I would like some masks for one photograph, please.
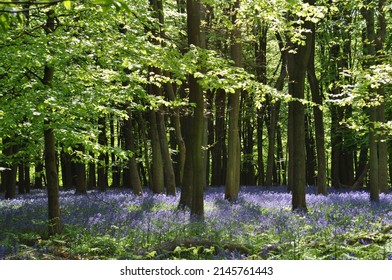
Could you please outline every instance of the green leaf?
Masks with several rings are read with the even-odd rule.
[[[72,1],[68,0],[67,0],[63,2],[64,7],[68,10],[71,10],[72,6]]]

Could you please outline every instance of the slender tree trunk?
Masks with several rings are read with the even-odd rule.
[[[184,175],[182,183],[182,187],[181,192],[179,206],[180,209],[191,208],[192,203],[193,183],[193,161],[192,159],[193,155],[193,151],[190,146],[191,142],[191,137],[192,137],[190,129],[191,125],[190,125],[192,121],[190,115],[183,119],[184,127],[184,139],[186,146],[186,156],[184,168]]]
[[[186,149],[185,144],[182,133],[181,124],[180,111],[178,107],[177,107],[173,109],[172,122],[174,124],[175,136],[178,147],[179,155],[179,161],[178,163],[179,173],[177,185],[182,185],[184,170],[186,154]],[[175,93],[173,88],[173,84],[168,83],[166,84],[165,85],[165,89],[169,100],[171,101],[175,101],[176,97],[175,98]],[[169,76],[168,72],[165,76]]]
[[[176,195],[176,188],[175,175],[174,171],[173,164],[169,151],[169,147],[167,138],[165,121],[163,108],[160,108],[157,114],[157,125],[160,144],[161,148],[163,164],[164,176],[166,192],[169,195]]]
[[[228,141],[228,157],[226,178],[225,199],[230,200],[235,200],[238,196],[240,185],[240,169],[241,163],[240,146],[239,123],[240,99],[240,90],[236,90],[234,94],[229,95],[229,118]],[[242,67],[242,47],[240,42],[241,38],[241,34],[239,28],[235,26],[232,31],[231,40],[231,57],[234,61],[236,67]],[[240,5],[239,0],[234,2],[234,14],[231,22],[236,25],[236,15]]]
[[[273,181],[273,171],[275,163],[275,144],[276,130],[278,123],[280,107],[280,101],[272,101],[269,103],[270,111],[270,126],[268,130],[268,149],[267,162],[266,177],[265,186],[271,186]],[[277,32],[276,36],[278,40],[280,51],[281,49],[281,68],[279,76],[275,84],[275,88],[279,91],[282,91],[284,87],[284,82],[286,78],[287,74],[287,56],[283,41],[280,35]]]
[[[72,178],[72,165],[71,156],[67,153],[63,151],[61,151],[60,160],[61,158],[61,165],[62,185],[64,189],[69,190],[73,187]]]
[[[94,162],[90,162],[88,165],[88,175],[87,184],[87,188],[91,190],[97,188],[96,170],[96,165]],[[94,155],[93,153],[92,153],[90,155],[93,159]]]
[[[189,75],[188,79],[189,87],[190,102],[195,104],[193,115],[191,119],[191,125],[189,129],[192,129],[190,133],[191,137],[187,139],[188,146],[192,154],[193,183],[191,211],[191,216],[197,219],[204,219],[204,196],[205,178],[199,174],[205,174],[204,171],[205,166],[202,147],[203,143],[205,126],[204,115],[204,103],[203,92],[197,80],[193,75]],[[200,28],[201,22],[201,0],[187,0],[187,13],[188,35],[188,45],[193,45],[197,47],[201,47],[201,32]]]
[[[7,169],[4,170],[3,173],[2,177],[3,181],[2,183],[4,187],[5,191],[5,199],[12,199],[16,198],[16,189],[17,165],[14,161],[16,160],[12,158],[16,153],[17,151],[17,146],[11,142],[13,141],[7,137],[3,139],[3,143],[7,147],[3,150],[3,154],[7,157],[8,157],[11,163],[6,166]]]
[[[215,136],[215,140],[214,145],[212,151],[212,185],[216,186],[220,186],[225,184],[225,176],[226,172],[224,168],[224,162],[227,160],[224,156],[224,152],[226,145],[225,141],[226,137],[225,121],[226,107],[226,94],[224,90],[218,89],[215,95],[215,130],[214,132]]]
[[[306,162],[306,184],[311,186],[315,185],[315,176],[316,178],[315,171],[316,162],[315,155],[315,146],[312,128],[311,118],[310,113],[306,112],[305,115],[305,140]]]
[[[52,127],[50,129],[50,123],[46,121],[45,124],[46,128],[44,130],[45,152],[45,170],[47,178],[48,207],[49,235],[57,234],[61,232],[60,209],[59,202],[59,191],[58,178],[56,157],[55,138]]]
[[[115,154],[116,153],[111,153],[111,160],[112,180],[112,186],[115,187],[120,187],[121,183],[120,168],[118,160]],[[110,120],[110,141],[111,147],[115,147],[116,146],[116,142],[120,141],[116,141],[116,134],[118,138],[118,121],[116,121],[113,116]]]
[[[255,50],[256,64],[255,69],[258,81],[266,85],[267,83],[267,28],[265,24],[261,24],[260,36],[258,42],[255,46]],[[258,185],[264,185],[265,181],[264,162],[264,141],[263,137],[264,125],[264,119],[266,111],[265,107],[263,107],[257,111],[257,152],[258,180]]]
[[[287,185],[286,167],[285,162],[282,137],[281,127],[282,126],[278,125],[277,130],[277,147],[278,153],[277,151],[278,157],[278,183],[281,185]]]
[[[24,171],[24,175],[25,189],[26,193],[30,193],[31,188],[31,184],[30,167],[30,163],[25,163],[24,166],[25,170]]]
[[[327,178],[326,174],[327,170],[326,162],[325,139],[323,112],[320,107],[323,105],[322,96],[318,79],[317,80],[315,69],[315,53],[316,31],[315,24],[312,24],[311,52],[307,71],[307,75],[309,83],[312,96],[312,101],[319,106],[314,106],[313,109],[314,120],[315,130],[316,150],[317,156],[317,189],[318,194],[327,195]]]
[[[159,137],[158,130],[158,126],[156,116],[156,112],[151,110],[149,114],[150,124],[150,134],[152,154],[151,186],[154,193],[164,193],[164,176],[163,163],[161,147]]]
[[[18,166],[18,193],[20,194],[24,194],[26,193],[25,180],[25,173],[24,175],[25,170],[24,163],[20,163]]]
[[[379,180],[380,192],[385,193],[389,193],[388,182],[388,151],[386,137],[384,132],[380,137],[378,144],[379,158]],[[385,52],[384,48],[387,31],[387,25],[386,16],[385,12],[386,0],[379,0],[377,12],[378,16],[378,24],[376,44],[377,59],[382,60],[378,62],[381,63]],[[385,124],[386,120],[385,113],[385,102],[381,102],[381,103],[378,109],[378,119],[381,124]],[[381,97],[385,97],[385,88],[382,86],[378,88],[377,94]]]
[[[124,171],[124,183],[123,183],[125,187],[132,187],[134,195],[142,195],[142,186],[138,170],[136,161],[135,144],[133,133],[134,133],[132,121],[132,113],[130,108],[128,106],[127,111],[128,115],[128,119],[124,121],[123,131],[124,137],[124,149],[132,154],[128,161],[126,168]]]
[[[52,235],[61,233],[61,224],[59,198],[59,180],[57,166],[56,141],[50,118],[50,114],[48,114],[44,122],[44,151],[45,171],[47,182],[48,206],[48,219],[49,227],[48,234]],[[54,10],[52,9],[46,12],[47,19],[44,28],[47,36],[54,32],[56,23]],[[47,63],[44,68],[44,76],[41,82],[47,87],[51,88],[55,70],[54,67]]]
[[[176,189],[175,175],[172,160],[169,151],[169,147],[167,138],[167,134],[164,115],[164,108],[160,106],[155,116],[158,140],[159,142],[161,155],[156,155],[156,157],[160,157],[162,162],[161,168],[163,168],[163,172],[164,184],[166,191],[168,195],[175,195]],[[159,26],[153,28],[153,34],[157,37],[164,37],[164,29],[162,28],[164,25],[164,17],[163,4],[162,0],[150,0],[150,6],[153,12],[153,16],[159,20]],[[155,96],[163,96],[162,88],[154,85],[150,87],[152,91]],[[154,67],[152,67],[151,71],[154,75],[161,76],[163,75],[162,70]],[[161,43],[153,38],[153,44],[159,44]],[[156,153],[158,150],[156,148]]]
[[[294,211],[307,211],[306,200],[306,187],[305,164],[305,130],[304,123],[305,119],[304,108],[304,104],[300,101],[304,99],[304,87],[307,67],[310,55],[311,47],[310,35],[307,33],[303,34],[306,38],[303,45],[289,43],[291,50],[296,52],[294,53],[289,51],[287,64],[289,80],[289,94],[293,97],[292,106],[292,113],[291,115],[293,128],[292,137],[292,149],[290,160],[293,166],[292,168],[293,173],[290,175],[293,177],[292,186],[292,207]],[[305,20],[305,28],[309,29],[309,22]],[[310,1],[304,1],[308,3]]]
[[[108,186],[108,171],[107,167],[108,163],[108,157],[107,153],[103,152],[101,152],[98,157],[99,161],[98,166],[98,183],[97,181],[99,191],[103,192],[107,190]],[[98,143],[103,146],[107,146],[108,142],[106,132],[106,121],[105,117],[100,117],[98,121],[98,125],[99,125],[101,130],[98,136]]]
[[[243,91],[241,98],[242,102],[241,108],[242,114],[239,115],[242,120],[242,126],[240,127],[242,138],[243,147],[242,148],[242,158],[241,181],[240,179],[241,185],[256,185],[256,179],[254,159],[254,134],[255,128],[253,119],[255,115],[254,108],[254,104],[253,100],[246,91]]]
[[[379,202],[379,170],[378,147],[378,140],[376,128],[375,124],[378,120],[378,106],[373,105],[369,109],[369,119],[370,123],[369,132],[369,177],[370,197],[370,201],[375,202]],[[375,45],[376,41],[375,24],[375,11],[371,0],[366,0],[366,6],[362,8],[362,13],[364,18],[366,22],[366,40],[363,42],[364,46],[365,54],[368,56],[365,63],[365,67],[369,67],[375,63],[376,50]],[[369,95],[371,99],[375,97],[377,93],[373,90],[369,89]]]
[[[86,175],[86,167],[84,162],[79,158],[75,158],[75,159],[72,163],[73,182],[76,189],[74,194],[81,195],[87,194]],[[85,148],[81,145],[77,145],[75,149],[80,153],[84,153]]]
[[[43,189],[44,171],[44,166],[40,159],[35,165],[34,185],[34,188],[37,189]]]

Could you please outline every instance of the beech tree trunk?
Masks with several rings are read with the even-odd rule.
[[[315,131],[316,150],[317,156],[317,177],[316,181],[318,194],[327,195],[327,173],[325,143],[325,136],[324,127],[323,112],[320,107],[316,106],[313,106],[313,110]],[[315,25],[313,22],[312,25],[311,52],[308,65],[307,74],[308,79],[312,96],[312,101],[316,104],[320,106],[323,105],[319,82],[316,76],[315,67],[315,52],[316,30]]]
[[[277,134],[276,133],[279,117],[280,105],[280,101],[269,101],[269,109],[270,123],[268,131],[268,147],[267,164],[265,180],[265,186],[272,186],[273,183],[274,167],[276,168],[275,151],[275,142]],[[287,75],[287,56],[283,41],[280,35],[276,34],[281,52],[281,68],[279,76],[275,84],[275,88],[279,91],[282,91],[284,87],[284,82]]]
[[[378,142],[379,168],[379,184],[380,192],[385,193],[389,193],[388,180],[388,151],[386,138],[385,132],[381,134]],[[376,40],[376,51],[378,62],[382,63],[383,56],[386,55],[384,46],[387,33],[387,25],[385,9],[386,4],[386,0],[379,0],[377,10],[378,18],[378,26]],[[385,102],[381,102],[378,109],[378,118],[379,122],[383,124],[386,122],[385,109]],[[382,85],[378,89],[377,94],[381,97],[385,97],[385,89]]]
[[[213,186],[221,186],[225,184],[225,180],[226,168],[225,170],[226,162],[226,141],[225,143],[226,135],[226,131],[225,127],[226,121],[225,122],[226,108],[226,94],[224,90],[220,89],[219,88],[215,94],[215,125],[214,134],[215,138],[214,144],[212,150],[212,177],[211,181]]]
[[[124,137],[124,149],[133,154],[128,160],[127,166],[125,167],[124,174],[124,181],[123,183],[124,187],[132,187],[134,195],[142,195],[142,185],[139,174],[136,161],[136,156],[134,136],[133,137],[134,132],[132,122],[132,113],[130,108],[128,106],[127,111],[128,115],[128,119],[124,121],[123,131]]]
[[[79,158],[75,158],[75,159],[72,163],[72,171],[74,185],[76,189],[74,194],[81,195],[87,194],[86,173],[86,167],[84,162]],[[83,154],[85,150],[82,145],[77,145],[75,149]]]
[[[97,183],[99,191],[104,192],[107,190],[108,186],[108,157],[107,153],[103,152],[101,152],[98,157],[99,161],[98,166],[98,181]],[[105,117],[101,117],[100,119],[99,117],[98,123],[100,127],[100,132],[98,136],[98,143],[103,146],[106,146],[108,143],[108,141],[106,133],[106,121]]]
[[[239,124],[240,94],[240,90],[236,90],[235,93],[229,95],[229,117],[228,140],[228,154],[226,178],[225,199],[230,200],[235,200],[238,196],[240,185],[240,170],[241,162],[240,145]],[[231,57],[234,61],[236,67],[242,67],[242,47],[240,42],[241,34],[238,27],[234,26],[231,36]],[[239,0],[234,2],[234,14],[232,18],[232,23],[236,25],[236,15],[240,5]]]
[[[191,126],[187,129],[191,129],[190,138],[187,138],[187,150],[190,146],[193,173],[192,190],[191,216],[197,219],[204,219],[204,196],[205,178],[200,174],[205,174],[205,162],[203,156],[204,152],[202,148],[204,137],[205,124],[204,117],[204,94],[197,80],[193,75],[189,75],[188,79],[189,87],[190,102],[196,104],[191,119]],[[193,45],[197,47],[202,47],[200,26],[201,24],[201,0],[187,0],[187,13],[188,35],[188,46]]]
[[[379,184],[379,170],[378,143],[378,138],[375,124],[378,120],[378,106],[374,104],[369,108],[369,145],[369,181],[370,197],[370,201],[378,203],[379,201],[379,191],[380,193]],[[364,52],[367,57],[364,64],[367,67],[369,67],[375,63],[376,50],[375,45],[376,41],[375,24],[375,11],[371,0],[366,0],[366,6],[362,8],[362,13],[365,20],[366,21],[365,40],[363,43],[364,47]],[[375,98],[377,93],[369,87],[369,95],[370,99]]]
[[[300,101],[304,99],[304,87],[307,67],[311,51],[311,40],[309,33],[304,34],[305,38],[306,38],[302,45],[289,43],[290,50],[288,53],[288,59],[287,63],[288,67],[289,84],[288,89],[290,94],[294,100],[292,102],[292,111],[290,115],[292,119],[291,125],[293,126],[292,137],[292,150],[290,158],[292,165],[292,173],[289,175],[292,176],[292,209],[295,211],[307,211],[306,200],[306,187],[305,164],[305,130],[304,123],[305,119],[304,108],[304,104]],[[305,20],[305,28],[310,29],[309,22]],[[304,1],[308,3],[310,1]]]
[[[16,198],[16,184],[17,178],[16,180],[17,174],[17,164],[13,162],[15,159],[11,158],[16,154],[17,150],[17,146],[13,143],[11,139],[10,139],[6,137],[3,139],[3,143],[6,147],[3,151],[4,156],[9,157],[9,159],[11,163],[7,164],[6,168],[3,172],[2,177],[2,182],[3,188],[5,191],[5,199],[12,199]]]
[[[55,138],[52,127],[50,129],[50,124],[47,120],[45,123],[46,128],[44,130],[45,152],[45,169],[47,180],[48,206],[48,215],[49,231],[49,235],[59,234],[61,231],[60,210],[59,201],[59,190],[58,177],[56,157]]]

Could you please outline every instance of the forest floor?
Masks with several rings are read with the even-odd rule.
[[[308,187],[307,201],[308,213],[298,213],[291,211],[291,194],[287,193],[285,187],[264,188],[260,187],[242,187],[238,199],[232,203],[223,199],[224,189],[221,187],[209,187],[205,193],[205,217],[203,221],[192,221],[188,210],[178,210],[179,194],[175,196],[155,195],[147,191],[141,196],[134,196],[130,190],[111,189],[104,193],[91,191],[86,195],[75,195],[69,191],[60,191],[61,217],[64,226],[62,234],[48,238],[46,233],[47,229],[47,202],[46,193],[41,190],[35,190],[30,194],[18,196],[16,200],[0,200],[0,259],[273,259],[366,259],[379,260],[392,259],[392,194],[381,194],[379,204],[369,203],[369,193],[364,191],[348,192],[331,190],[328,196],[316,195],[314,187]]]

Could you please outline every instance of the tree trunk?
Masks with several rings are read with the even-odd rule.
[[[44,171],[44,166],[40,159],[35,165],[34,183],[34,188],[37,189],[43,189]]]
[[[11,158],[16,154],[17,150],[17,146],[13,143],[11,139],[10,139],[6,137],[3,139],[3,143],[6,147],[3,151],[4,156],[8,157],[8,159],[10,163],[5,167],[8,168],[3,171],[2,180],[3,187],[5,190],[5,199],[12,199],[16,198],[16,189],[17,165],[14,158]]]
[[[98,157],[99,161],[98,166],[98,183],[97,181],[99,191],[104,192],[105,192],[108,187],[108,156],[106,152],[101,152]],[[108,142],[107,136],[106,133],[106,121],[105,117],[100,117],[98,121],[98,124],[100,128],[100,132],[98,136],[98,143],[102,146],[107,146]]]
[[[25,173],[25,163],[20,163],[18,166],[18,193],[21,194],[25,194],[26,192],[25,176],[24,171]]]
[[[59,189],[57,167],[56,157],[55,138],[54,134],[49,122],[45,121],[44,137],[45,147],[45,170],[47,178],[48,207],[48,215],[49,231],[49,235],[52,235],[61,233],[60,208],[59,203]]]
[[[151,110],[149,114],[150,124],[150,134],[152,153],[152,158],[151,183],[152,191],[155,193],[164,193],[164,176],[163,163],[161,147],[159,137],[158,130],[158,126],[156,116],[156,112]]]
[[[226,108],[226,92],[222,89],[218,89],[215,95],[215,129],[214,133],[215,137],[214,145],[212,149],[212,185],[217,186],[221,186],[225,184],[225,177],[226,171],[224,168],[224,162],[226,162],[226,156],[225,158],[224,153],[226,146],[225,140],[226,138],[225,120]]]
[[[202,146],[203,145],[205,125],[204,116],[204,103],[203,92],[196,78],[192,74],[188,76],[190,102],[196,104],[191,119],[191,126],[188,128],[191,129],[190,138],[187,138],[187,150],[189,146],[192,154],[193,183],[191,211],[191,216],[196,219],[204,219],[204,196],[205,178],[199,174],[204,174],[205,162],[204,162]],[[201,21],[201,0],[187,0],[187,14],[188,36],[188,46],[193,45],[197,47],[201,47],[201,33],[200,29]]]
[[[386,137],[384,131],[380,137],[378,144],[379,158],[379,180],[380,192],[385,193],[389,193],[388,182],[388,151]],[[387,33],[387,27],[386,16],[385,12],[386,0],[379,0],[377,12],[378,16],[378,26],[376,44],[376,48],[377,58],[380,60],[379,63],[382,63],[383,56],[385,55],[385,51],[384,46]],[[386,120],[385,113],[385,102],[381,102],[381,103],[378,109],[378,119],[381,124],[385,124]],[[377,94],[381,97],[385,97],[385,89],[382,85],[378,89]]]
[[[273,169],[276,164],[275,157],[275,145],[276,129],[278,124],[280,107],[280,101],[270,101],[269,104],[270,109],[269,111],[270,119],[270,123],[268,131],[268,147],[267,164],[265,186],[272,186],[273,178]],[[286,78],[287,74],[287,56],[284,44],[281,37],[277,32],[276,36],[278,40],[280,51],[281,49],[281,68],[279,76],[275,84],[275,88],[279,91],[282,91],[284,87],[284,82]]]
[[[296,52],[294,53],[289,51],[287,64],[289,80],[288,90],[293,99],[292,104],[292,113],[291,115],[293,128],[292,137],[292,151],[290,159],[293,165],[292,169],[293,173],[290,175],[293,177],[292,194],[292,209],[295,211],[307,211],[306,200],[306,187],[305,164],[305,130],[304,123],[305,119],[304,108],[304,104],[300,101],[304,99],[304,87],[307,67],[310,55],[311,45],[310,37],[309,33],[304,33],[305,39],[304,45],[289,43],[291,50]],[[309,21],[305,21],[305,28],[310,29]],[[308,3],[310,1],[304,1]]]
[[[305,140],[306,162],[306,184],[309,185],[314,186],[315,184],[315,176],[316,178],[315,171],[316,162],[315,155],[315,146],[312,128],[311,118],[310,113],[306,112],[305,115]]]
[[[30,193],[31,187],[31,182],[30,169],[30,165],[29,163],[25,163],[24,166],[24,175],[25,191],[26,193]]]
[[[172,160],[169,151],[169,147],[167,138],[167,134],[164,115],[164,109],[161,105],[155,115],[155,119],[157,132],[157,139],[160,146],[160,156],[156,154],[155,157],[159,157],[162,162],[161,168],[163,168],[162,172],[164,181],[164,185],[166,189],[166,193],[169,195],[175,195],[176,189],[175,175]],[[158,19],[159,25],[153,28],[152,33],[157,37],[164,37],[164,17],[163,4],[162,0],[150,0],[150,6],[153,12],[153,16]],[[154,85],[150,87],[152,93],[156,96],[162,96],[163,98],[162,88]],[[157,76],[162,76],[162,70],[151,66],[150,72]],[[160,43],[157,39],[153,39],[153,43],[158,45]],[[158,148],[154,151],[158,152]],[[155,123],[154,128],[155,130]]]
[[[259,31],[261,35],[258,42],[255,46],[255,50],[256,64],[255,68],[257,79],[260,82],[266,85],[267,83],[267,28],[265,24],[261,24],[261,30]],[[264,145],[263,133],[264,127],[264,119],[266,111],[265,106],[261,107],[263,108],[257,110],[257,158],[258,176],[257,180],[259,185],[264,185],[265,181],[264,164],[264,157],[263,153]]]
[[[323,105],[319,82],[316,76],[315,67],[315,53],[316,31],[315,24],[312,24],[311,52],[308,65],[307,74],[308,79],[312,96],[312,100],[317,106],[313,106],[313,110],[315,130],[316,151],[317,155],[317,190],[318,194],[327,195],[327,178],[326,173],[327,171],[326,160],[324,122],[323,117],[323,112],[320,107]]]
[[[181,124],[180,111],[178,107],[173,108],[172,122],[174,126],[176,142],[177,142],[178,150],[179,154],[178,161],[179,174],[177,183],[178,185],[182,185],[184,170],[186,154],[186,149],[185,144],[182,133]],[[165,85],[165,89],[169,100],[171,101],[175,101],[176,97],[175,98],[175,93],[173,88],[173,84],[168,83],[166,84]],[[165,76],[169,76],[168,72]]]
[[[62,185],[65,190],[69,190],[73,187],[72,176],[72,166],[71,155],[63,151],[61,151],[60,160],[61,158],[61,168],[62,174],[61,172],[62,178]]]
[[[94,162],[90,162],[88,165],[88,175],[87,184],[87,188],[91,190],[97,188],[96,170],[96,165]],[[94,158],[94,154],[92,153],[89,155],[93,158]]]
[[[235,93],[229,95],[229,109],[228,107],[229,115],[228,142],[228,154],[226,178],[225,199],[229,200],[233,200],[237,199],[240,186],[240,171],[241,161],[240,146],[239,123],[240,99],[240,90],[236,90]],[[231,57],[235,63],[236,67],[242,67],[242,47],[240,42],[241,38],[241,34],[238,27],[234,26],[231,36]],[[232,18],[232,23],[236,25],[236,15],[240,5],[239,0],[234,2],[234,14]]]
[[[50,113],[48,113],[44,122],[44,151],[45,171],[47,183],[48,205],[48,223],[49,225],[48,234],[53,235],[61,233],[60,205],[59,204],[59,180],[57,166],[56,143],[55,145],[56,140],[50,119]],[[47,36],[54,32],[56,23],[55,18],[55,13],[52,9],[46,12],[47,19],[44,28]],[[44,75],[42,82],[45,86],[51,88],[55,69],[47,63],[44,68]]]
[[[111,156],[111,160],[112,180],[112,187],[120,187],[121,183],[120,168],[118,160],[115,154],[112,151]],[[115,121],[114,117],[111,117],[110,122],[110,141],[111,147],[115,147],[116,145],[116,138],[115,136],[119,134],[118,131],[118,121]]]
[[[72,162],[72,167],[73,183],[75,187],[75,194],[78,195],[82,195],[87,194],[86,175],[86,167],[84,162],[79,158],[75,158]],[[85,148],[81,145],[77,145],[75,149],[80,153],[84,153]]]
[[[127,111],[128,115],[128,119],[124,120],[123,132],[124,136],[124,149],[132,154],[129,158],[127,165],[124,171],[124,187],[132,187],[134,195],[142,195],[142,186],[137,166],[136,159],[135,146],[133,134],[134,132],[132,122],[132,113],[130,108],[128,106]]]
[[[175,175],[174,171],[173,164],[169,151],[169,147],[167,139],[167,134],[164,115],[164,109],[161,107],[157,113],[157,125],[160,144],[161,148],[164,174],[164,177],[166,192],[169,195],[176,195],[176,188]]]
[[[370,201],[378,203],[379,201],[379,174],[378,143],[378,138],[375,124],[378,120],[378,106],[372,105],[369,109],[369,122],[370,120],[369,129],[369,179],[370,197]],[[366,22],[366,34],[364,43],[363,41],[364,48],[364,52],[367,57],[364,64],[367,67],[374,65],[375,61],[376,51],[375,44],[376,40],[375,27],[375,11],[371,0],[366,0],[366,6],[362,8],[362,13],[364,18]],[[375,98],[377,93],[373,90],[369,88],[369,95],[370,99]]]

